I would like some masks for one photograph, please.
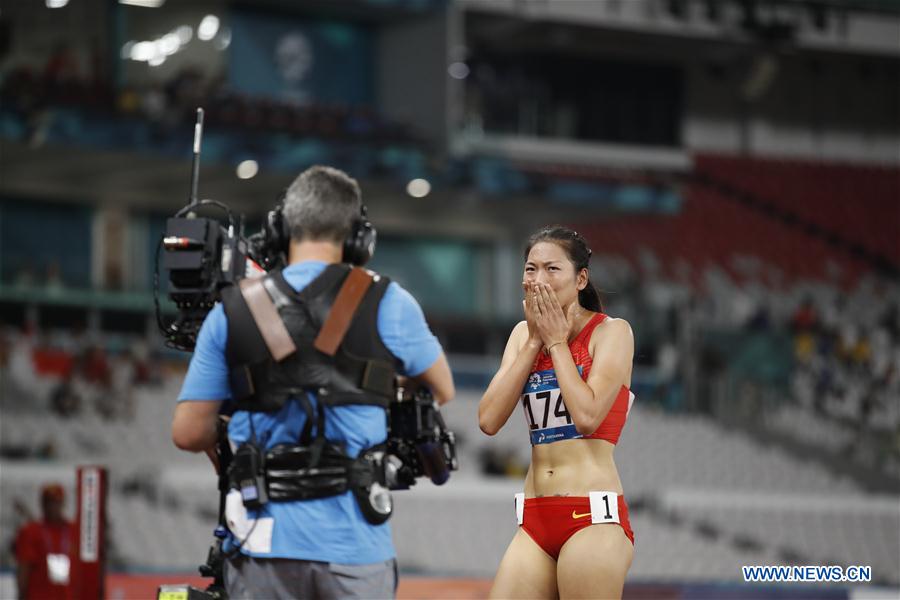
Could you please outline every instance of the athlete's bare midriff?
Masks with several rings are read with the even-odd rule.
[[[587,496],[589,491],[614,491],[622,495],[622,487],[614,460],[613,454],[615,446],[608,441],[596,439],[573,439],[533,447],[531,465],[526,476],[524,492],[526,497],[556,496]]]

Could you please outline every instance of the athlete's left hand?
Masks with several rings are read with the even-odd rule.
[[[535,325],[546,349],[557,343],[567,343],[572,327],[572,305],[567,312],[562,310],[555,292],[548,284],[536,283],[533,287],[534,291]],[[573,302],[573,306],[578,303]]]

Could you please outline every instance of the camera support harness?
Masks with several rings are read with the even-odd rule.
[[[325,408],[331,398],[327,385],[310,389],[289,388],[308,416],[298,444],[281,444],[263,453],[252,439],[237,449],[230,473],[231,486],[239,489],[247,508],[259,508],[267,502],[314,499],[353,491],[364,516],[372,524],[382,524],[391,515],[392,503],[385,482],[383,460],[385,445],[381,444],[365,450],[356,458],[349,457],[342,445],[329,442],[324,436]],[[245,331],[253,327],[259,334],[248,338],[264,345],[269,362],[279,363],[298,353],[298,345],[279,310],[295,302],[275,283],[280,271],[272,275],[242,280],[239,286],[239,298],[233,293],[222,296],[230,319],[237,318],[244,322],[233,324],[233,330]],[[380,277],[358,267],[352,267],[346,274],[312,343],[313,348],[300,349],[321,354],[323,360],[330,361],[335,358],[368,291]],[[360,389],[375,393],[359,397],[360,403],[387,406],[392,393],[393,375],[386,379],[384,366],[377,368],[378,361],[368,361],[363,369],[352,368],[349,374]],[[279,408],[279,401],[272,402],[272,394],[257,388],[262,371],[245,364],[232,365],[232,379],[243,392],[245,400],[239,403],[244,410],[268,411]],[[342,268],[333,266],[323,274],[326,280],[336,280]],[[315,415],[306,391],[317,391],[319,399]],[[244,348],[244,359],[254,354],[253,348]],[[307,327],[314,326],[315,318],[300,322]],[[338,403],[345,404],[355,403],[351,397]],[[316,436],[312,437],[313,422],[316,426]],[[247,311],[240,310],[239,304],[245,304]],[[332,369],[341,371],[334,361]],[[257,347],[255,353],[258,358],[261,350]]]

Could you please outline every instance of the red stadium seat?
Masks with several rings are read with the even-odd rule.
[[[745,276],[734,265],[737,256],[756,257],[765,264],[778,265],[790,279],[834,279],[830,265],[836,265],[841,273],[837,285],[850,286],[869,268],[863,261],[806,229],[808,223],[900,265],[900,170],[887,168],[699,154],[695,161],[697,172],[759,202],[756,206],[745,205],[738,197],[719,191],[697,179],[683,187],[684,201],[681,212],[673,216],[646,215],[611,218],[582,229],[598,253],[621,255],[637,266],[636,251],[643,247],[653,252],[666,272],[671,272],[681,258],[694,268],[695,275],[710,265],[716,264],[738,282]],[[781,218],[785,214],[796,215],[796,222],[790,223]]]

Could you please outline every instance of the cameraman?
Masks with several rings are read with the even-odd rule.
[[[270,501],[257,510],[245,508],[239,491],[231,490],[226,501],[226,516],[231,535],[228,545],[231,551],[225,565],[225,584],[231,598],[393,598],[398,581],[397,566],[389,524],[370,525],[351,492],[307,500]],[[290,236],[287,266],[281,271],[285,280],[297,293],[334,270],[344,257],[343,245],[361,211],[361,192],[356,181],[340,170],[317,165],[300,174],[284,194],[283,217]],[[234,402],[228,357],[243,340],[228,340],[231,329],[221,302],[209,313],[201,329],[173,418],[173,442],[181,449],[215,456],[218,416],[223,403]],[[439,404],[449,401],[455,393],[451,372],[442,349],[426,323],[421,308],[410,294],[396,283],[388,284],[377,306],[377,320],[372,318],[368,343],[387,349],[398,371],[428,386]],[[280,444],[296,444],[309,431],[310,409],[319,410],[318,394],[309,391],[304,398],[291,395],[280,409],[271,412],[236,410],[228,424],[228,438],[233,448],[258,441],[264,452]],[[386,440],[386,410],[381,406],[359,404],[331,405],[324,403],[324,435],[330,443],[344,444],[346,454],[352,458]],[[319,282],[308,291],[313,293],[322,286]]]

